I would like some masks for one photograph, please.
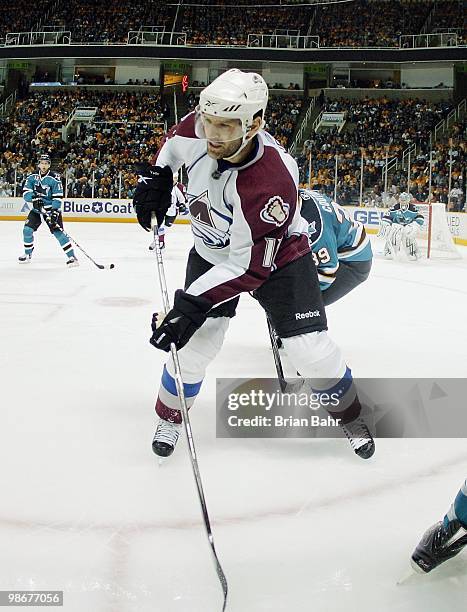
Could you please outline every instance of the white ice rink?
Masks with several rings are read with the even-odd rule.
[[[98,271],[80,253],[81,268],[67,269],[57,243],[43,227],[38,232],[33,264],[21,267],[16,260],[22,249],[21,222],[0,223],[1,414],[0,419],[0,589],[64,590],[66,612],[221,612],[221,594],[206,540],[184,439],[171,459],[159,468],[150,447],[155,421],[153,407],[165,356],[148,345],[150,314],[161,305],[153,255],[146,250],[150,238],[135,224],[67,224],[68,231],[97,259],[117,264],[114,271]],[[409,556],[425,528],[442,517],[467,474],[467,440],[378,440],[375,458],[365,462],[354,456],[345,440],[237,440],[215,439],[215,377],[273,377],[275,372],[262,311],[251,298],[243,297],[219,359],[212,365],[191,417],[217,548],[230,583],[229,612],[465,612],[467,608],[467,552],[425,577],[414,577],[402,587],[395,584],[408,567]],[[425,262],[413,265],[376,260],[370,280],[328,311],[330,334],[342,347],[356,377],[465,377],[467,373],[467,247],[462,262],[448,263]],[[191,240],[188,226],[176,226],[167,234],[166,271],[170,292],[182,285],[185,259]]]

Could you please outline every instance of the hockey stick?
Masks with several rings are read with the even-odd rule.
[[[62,227],[58,226],[67,238],[86,256],[97,268],[102,269],[114,269],[115,267],[114,263],[108,264],[100,264],[95,261],[91,256],[87,254],[85,250],[66,232],[64,230]]]
[[[266,317],[271,345],[279,384],[280,386],[281,392],[285,392],[287,388],[288,384],[284,376],[283,368],[279,352],[279,348],[277,342],[277,338],[271,323],[269,317],[266,312]]]
[[[204,523],[218,578],[223,592],[223,603],[222,612],[226,610],[228,591],[228,585],[226,577],[216,552],[213,535],[202,483],[187,406],[186,401],[182,376],[178,354],[175,344],[172,342],[170,348],[175,371],[175,379],[179,401],[183,418],[184,426],[189,448],[191,462],[204,521]],[[153,216],[151,224],[153,229],[158,276],[164,311],[168,312],[170,307],[161,248],[160,247],[158,232],[158,226]]]

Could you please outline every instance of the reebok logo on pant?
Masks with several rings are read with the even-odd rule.
[[[295,313],[295,319],[298,320],[311,318],[318,317],[320,316],[320,312],[321,311],[317,310],[311,311],[311,310],[305,313]]]

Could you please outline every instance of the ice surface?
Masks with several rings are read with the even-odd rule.
[[[184,439],[171,459],[160,468],[149,447],[155,422],[153,407],[164,357],[148,344],[150,314],[161,305],[153,254],[146,250],[151,238],[135,224],[67,224],[68,231],[99,261],[117,264],[114,271],[99,271],[80,255],[81,267],[67,270],[60,248],[43,227],[38,233],[33,264],[21,266],[16,261],[22,245],[21,222],[0,223],[1,408],[0,433],[0,589],[64,589],[66,611],[117,612],[216,612],[221,610],[221,594],[206,541]],[[402,586],[396,586],[424,529],[444,515],[467,472],[466,440],[378,440],[375,458],[365,463],[352,454],[346,440],[228,440],[215,438],[215,376],[275,376],[264,317],[256,302],[243,296],[220,356],[211,368],[191,417],[217,548],[230,584],[229,612],[465,612],[467,599],[467,552],[429,576],[415,577]],[[467,376],[467,249],[463,261],[402,264],[377,259],[370,280],[328,311],[331,336],[341,345],[355,376]],[[176,226],[167,233],[166,272],[170,292],[183,284],[185,257],[192,241],[188,226]]]

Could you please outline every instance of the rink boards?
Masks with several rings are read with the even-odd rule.
[[[64,217],[67,221],[102,222],[136,222],[130,199],[111,199],[105,200],[78,198],[76,199],[64,199],[62,209]],[[22,198],[0,198],[0,220],[21,220],[25,219],[31,208]],[[376,208],[362,208],[350,206],[346,208],[355,220],[362,222],[369,233],[377,233],[381,215],[385,213],[386,209]],[[462,245],[467,245],[467,213],[451,213],[447,214],[447,221],[455,242]],[[179,215],[175,223],[189,223],[188,218]]]

